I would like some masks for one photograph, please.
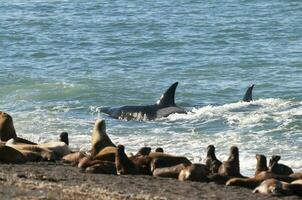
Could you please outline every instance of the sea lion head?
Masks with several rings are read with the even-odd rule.
[[[159,152],[163,153],[164,152],[163,148],[159,147],[155,149],[155,152]]]
[[[262,167],[266,167],[267,169],[267,160],[265,156],[261,154],[256,154],[257,166]]]
[[[277,195],[281,195],[283,193],[283,189],[282,182],[276,179],[271,178],[271,179],[264,180],[253,192],[254,193],[268,194]]]
[[[101,133],[106,133],[106,125],[105,120],[101,119],[97,119],[99,120],[96,120],[94,130],[99,131]]]
[[[214,145],[208,145],[207,150],[207,156],[211,156],[210,157],[214,155],[215,155],[215,149]]]
[[[232,159],[239,160],[239,151],[238,147],[234,146],[233,145],[230,149],[230,157],[228,158]]]
[[[281,156],[277,155],[272,155],[271,159],[269,160],[269,164],[270,168],[273,164],[277,164],[278,162],[281,158]]]
[[[115,147],[115,146],[109,137],[106,133],[106,125],[105,120],[101,119],[97,119],[99,120],[96,120],[92,135],[92,149],[91,151],[92,155],[95,155],[103,149],[108,146],[112,146]]]
[[[60,137],[60,141],[66,143],[64,144],[69,145],[69,141],[68,134],[67,132],[62,132],[59,137]]]
[[[151,148],[149,147],[143,147],[139,149],[139,150],[135,156],[145,155],[149,155],[150,151],[151,153]]]
[[[256,175],[263,171],[267,171],[268,169],[267,164],[267,160],[265,156],[261,154],[256,154],[256,156],[255,156],[257,161],[255,175]]]
[[[6,141],[12,138],[16,138],[17,137],[15,129],[13,124],[13,120],[11,116],[8,114],[4,112],[0,111],[0,140],[2,141]]]

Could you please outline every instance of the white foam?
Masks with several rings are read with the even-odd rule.
[[[291,100],[273,99],[260,99],[249,103],[243,102],[239,102],[216,106],[207,106],[200,108],[195,108],[187,114],[173,114],[168,117],[149,122],[123,121],[107,118],[107,133],[116,144],[125,144],[127,152],[135,153],[141,146],[149,146],[154,149],[162,146],[167,153],[186,156],[194,162],[202,162],[206,154],[206,147],[210,144],[215,145],[217,156],[220,160],[226,160],[229,153],[229,148],[233,145],[238,145],[240,152],[241,169],[244,175],[252,175],[256,164],[255,153],[264,154],[269,157],[274,154],[278,154],[282,156],[280,163],[287,164],[297,171],[302,171],[302,161],[296,158],[302,158],[302,153],[300,150],[302,144],[301,119],[302,102],[296,102]],[[71,148],[83,149],[87,151],[91,148],[91,132],[95,118],[106,117],[99,114],[99,107],[90,106],[91,115],[85,118],[79,118],[72,114],[84,108],[77,102],[72,102],[72,107],[69,103],[59,104],[50,107],[43,105],[36,105],[34,110],[30,112],[25,112],[11,113],[13,114],[18,135],[37,142],[44,142],[57,140],[60,132],[67,131],[70,135],[70,144]]]

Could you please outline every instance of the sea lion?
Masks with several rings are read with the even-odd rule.
[[[85,170],[85,172],[89,173],[93,173],[110,174],[114,174],[116,175],[117,173],[116,166],[114,162],[104,161],[102,161],[98,163],[88,167]]]
[[[91,154],[94,156],[104,148],[109,146],[116,147],[109,137],[106,132],[106,125],[105,120],[99,119],[97,120],[96,120],[92,135],[92,145]]]
[[[38,154],[42,157],[42,160],[47,161],[52,161],[56,160],[56,156],[55,156],[54,152],[48,149],[37,145],[23,144],[16,144],[15,140],[13,139],[11,139],[6,142],[5,146],[8,146],[13,148],[21,152],[22,154],[24,151],[24,156],[27,156],[31,158],[35,155]],[[34,152],[32,154],[28,153],[30,152]]]
[[[13,120],[11,116],[8,114],[4,112],[0,111],[0,140],[2,141],[6,141],[12,138],[16,138],[17,137],[15,129],[13,124]]]
[[[0,162],[6,163],[19,164],[25,163],[27,160],[25,156],[19,151],[13,148],[8,146],[0,145]]]
[[[117,152],[117,148],[112,146],[108,146],[104,148],[95,155],[86,155],[85,157],[81,158],[78,164],[78,167],[81,168],[86,168],[100,162],[97,161],[104,161],[115,162],[116,152]]]
[[[281,158],[281,156],[275,155],[273,155],[270,160],[269,163],[269,170],[273,173],[281,175],[289,175],[294,173],[292,169],[288,166],[283,164],[279,164],[278,162]]]
[[[108,146],[104,148],[100,151],[94,156],[93,155],[93,160],[99,160],[115,162],[115,157],[117,150],[117,148],[112,146]]]
[[[54,152],[57,157],[58,158],[62,158],[62,157],[71,153],[71,151],[67,144],[65,142],[57,141],[52,141],[54,142],[42,143],[37,145],[37,146],[48,149]]]
[[[117,148],[117,152],[115,157],[115,161],[117,173],[117,175],[134,174],[139,174],[139,169],[127,156],[125,152],[125,147],[122,145],[118,145]]]
[[[276,179],[271,178],[271,179],[264,180],[258,187],[253,190],[253,193],[269,194],[274,195],[282,195],[283,193],[283,187],[282,182]]]
[[[281,181],[289,183],[295,180],[294,178],[284,175],[277,175],[271,172],[267,171],[262,171],[254,177],[250,178],[232,178],[226,182],[226,185],[229,186],[240,186],[254,189],[256,187],[263,181],[267,179],[273,178],[278,180]]]
[[[69,145],[69,141],[68,134],[67,132],[62,132],[59,137],[60,138],[59,141],[63,142],[67,145]]]
[[[265,156],[260,154],[256,154],[256,159],[257,161],[255,173],[255,176],[261,172],[264,171],[268,171],[267,162],[267,160]]]
[[[76,152],[68,154],[62,157],[62,161],[64,162],[71,163],[73,165],[77,165],[80,161],[80,160],[86,156],[88,155],[85,152],[79,151],[80,152]]]
[[[159,147],[155,149],[155,152],[159,152],[164,153],[164,152],[163,148]]]
[[[173,166],[169,167],[157,168],[153,170],[153,176],[158,177],[163,177],[176,178],[176,180],[179,176],[179,174],[182,170],[183,169],[188,165],[186,164],[180,163],[182,164],[180,164]]]
[[[37,144],[35,143],[30,141],[19,137],[18,138],[14,127],[13,120],[13,118],[8,114],[4,112],[0,111],[0,141],[5,142],[12,138],[16,140],[15,141],[22,143],[29,144]]]
[[[189,160],[185,157],[173,156],[170,156],[166,157],[160,157],[152,159],[151,164],[151,169],[152,173],[156,168],[171,167],[180,164],[192,164],[190,160]]]
[[[115,158],[115,162],[117,175],[132,174],[145,174],[147,171],[147,175],[151,173],[144,168],[144,166],[139,166],[132,162],[128,157],[125,152],[125,147],[122,145],[118,145],[117,148],[117,152]]]
[[[118,119],[131,120],[153,120],[157,118],[167,117],[171,114],[176,113],[186,113],[186,111],[182,108],[178,107],[175,103],[175,93],[178,82],[175,82],[175,83],[171,85],[161,97],[159,101],[156,103],[152,105],[130,106],[125,106],[113,108],[109,107],[100,108],[102,109],[99,111],[107,114],[111,117]]]
[[[14,139],[10,139],[10,140],[6,142],[6,145],[11,147],[16,148],[20,150],[37,151],[39,152],[47,150],[53,152],[55,155],[57,159],[58,159],[70,153],[71,153],[71,151],[67,145],[63,142],[57,141],[39,144],[35,145],[19,143]]]
[[[254,177],[250,178],[232,178],[226,182],[226,185],[229,186],[240,186],[254,189],[256,187],[264,180],[273,178],[284,182],[291,182],[296,179],[294,178],[289,176],[283,175],[279,175],[274,173],[269,170],[267,170],[265,172],[266,167],[267,169],[265,156],[261,155],[256,156],[257,163],[256,166],[256,172]]]
[[[207,181],[207,174],[208,176],[210,172],[207,166],[202,164],[192,164],[187,166],[184,169],[183,168],[179,174],[178,180],[183,181],[187,181],[187,180],[191,181],[195,181],[202,182]]]
[[[283,182],[279,180],[272,178],[273,179],[268,179],[262,182],[253,192],[254,193],[268,194],[275,195],[293,195],[302,196],[302,185],[295,181],[291,183]]]
[[[240,173],[239,155],[239,151],[237,147],[236,146],[232,146],[230,149],[230,155],[227,161],[224,161],[219,168],[218,172],[221,176],[236,177],[243,177]]]
[[[215,153],[215,147],[213,145],[209,145],[207,148],[207,156],[205,162],[206,165],[210,171],[210,173],[215,174],[213,173],[218,173],[218,170],[222,163],[222,162],[217,159]]]

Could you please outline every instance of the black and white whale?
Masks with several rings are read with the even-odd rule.
[[[100,109],[100,113],[101,112],[105,113],[112,117],[117,119],[134,120],[153,120],[157,118],[167,117],[171,114],[176,113],[186,113],[186,111],[182,108],[178,107],[175,103],[175,93],[178,83],[179,82],[175,82],[175,83],[171,85],[156,103],[152,105],[143,105],[133,106],[111,107],[104,107]]]
[[[251,84],[248,88],[242,100],[242,101],[247,102],[249,102],[253,100],[252,97],[252,93],[254,86],[254,84]]]

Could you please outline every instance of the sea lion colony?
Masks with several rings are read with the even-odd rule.
[[[106,132],[106,124],[104,120],[96,120],[92,135],[92,141],[91,150],[87,152],[78,151],[74,152],[70,150],[69,145],[68,133],[64,132],[60,134],[60,141],[38,144],[18,137],[15,130],[12,117],[8,114],[0,111],[0,162],[5,163],[21,164],[27,162],[55,161],[69,163],[80,168],[80,172],[93,173],[99,173],[121,175],[129,174],[136,175],[145,175],[174,178],[183,181],[215,182],[219,184],[224,184],[228,186],[237,186],[251,188],[254,193],[258,193],[276,195],[295,195],[302,196],[302,173],[294,173],[291,168],[283,164],[277,162],[282,158],[277,155],[273,155],[269,162],[269,166],[267,166],[267,160],[264,155],[256,154],[256,167],[254,177],[245,177],[240,173],[239,150],[235,145],[230,148],[230,154],[227,160],[222,162],[217,159],[215,155],[215,148],[212,144],[208,146],[205,164],[193,163],[185,157],[172,155],[164,152],[163,148],[157,148],[155,152],[149,147],[143,147],[134,155],[126,154],[124,145],[115,145]]]

